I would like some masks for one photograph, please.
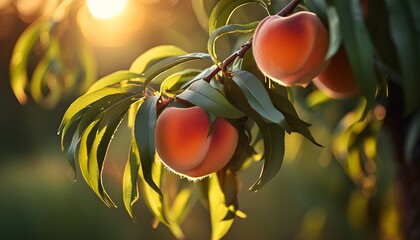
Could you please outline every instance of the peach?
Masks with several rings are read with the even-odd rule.
[[[238,131],[225,118],[217,117],[211,130],[210,127],[210,122],[208,114],[201,107],[195,106],[193,107],[185,108],[169,107],[162,111],[157,120],[155,132],[155,145],[157,153],[164,165],[177,174],[193,179],[204,177],[223,168],[230,160],[235,152],[238,141]]]
[[[332,57],[331,61],[328,67],[319,75],[317,77],[313,82],[317,88],[319,88],[323,93],[331,98],[338,99],[354,96],[358,93],[358,89],[355,82],[354,78],[346,52],[344,47],[340,47],[336,54]]]
[[[253,41],[253,54],[257,65],[264,74],[276,82],[284,86],[290,86],[294,85],[305,86],[327,67],[328,61],[324,59],[328,49],[329,41],[328,31],[320,20],[314,13],[303,11],[284,17],[276,15],[266,17],[260,22],[255,31]]]

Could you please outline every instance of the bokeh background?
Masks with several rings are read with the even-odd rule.
[[[17,39],[26,27],[42,15],[56,7],[60,0],[0,0],[0,239],[175,239],[164,225],[152,230],[152,217],[141,199],[135,208],[138,221],[134,223],[125,211],[121,199],[120,181],[121,171],[120,164],[111,165],[105,180],[120,208],[108,209],[79,177],[75,183],[65,153],[61,152],[60,141],[57,130],[64,112],[77,95],[69,96],[49,110],[30,101],[24,106],[19,104],[10,87],[9,65],[12,52]],[[385,133],[381,133],[377,146],[381,151],[375,162],[375,177],[374,190],[367,193],[358,188],[347,175],[345,170],[330,152],[329,142],[332,132],[347,108],[353,105],[351,101],[329,102],[313,109],[297,104],[301,117],[312,124],[311,131],[324,148],[317,147],[297,135],[287,136],[284,166],[274,180],[256,194],[247,190],[257,178],[261,167],[260,162],[239,173],[241,181],[239,200],[241,210],[247,214],[247,219],[236,219],[225,239],[398,239],[398,218],[394,196],[398,194],[393,184],[392,147],[388,142]],[[79,13],[78,22],[86,44],[94,50],[99,77],[118,70],[127,69],[136,57],[151,47],[163,44],[177,45],[189,52],[205,52],[208,35],[205,28],[205,15],[196,15],[197,5],[188,0],[129,0],[120,14],[108,19],[95,18],[93,9],[83,6]],[[198,203],[183,225],[187,239],[210,239],[210,221],[208,212]],[[125,163],[126,143],[123,129],[115,138],[107,162]],[[249,5],[234,17],[238,22],[260,19],[266,14]],[[227,55],[238,44],[230,39],[220,39],[221,56]],[[273,1],[272,8],[274,12],[284,5],[284,1]],[[209,11],[216,1],[208,1],[205,8]]]

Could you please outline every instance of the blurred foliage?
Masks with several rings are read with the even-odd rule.
[[[79,94],[83,93],[95,80],[96,76],[96,68],[95,59],[91,50],[84,42],[76,24],[76,14],[81,1],[63,0],[54,10],[45,14],[31,24],[22,34],[19,38],[15,46],[10,65],[11,83],[12,88],[17,98],[21,104],[26,104],[28,97],[26,91],[29,91],[34,101],[48,108],[55,107],[58,102],[65,96],[75,92]]]
[[[139,199],[143,200],[155,219],[152,225],[157,228],[160,222],[167,226],[176,238],[183,238],[197,225],[192,218],[195,203],[200,202],[210,212],[211,238],[263,238],[278,237],[307,239],[340,238],[399,238],[399,217],[395,207],[395,187],[390,182],[390,168],[391,147],[382,131],[382,120],[386,114],[388,83],[393,81],[404,90],[404,110],[407,115],[416,114],[414,119],[418,119],[419,96],[415,91],[420,87],[415,79],[420,70],[415,65],[420,57],[418,13],[420,6],[416,1],[369,0],[365,14],[359,0],[345,1],[306,0],[298,8],[315,12],[330,29],[330,45],[327,56],[332,56],[342,44],[347,52],[360,94],[352,99],[336,101],[329,99],[311,85],[305,89],[281,87],[262,75],[253,62],[250,39],[258,21],[270,13],[279,12],[289,1],[260,1],[238,0],[204,1],[192,1],[192,9],[208,37],[202,48],[206,52],[188,53],[181,48],[171,45],[161,45],[144,52],[134,61],[129,69],[108,74],[92,84],[95,68],[93,59],[82,39],[73,18],[79,8],[78,1],[64,1],[57,9],[63,8],[66,14],[57,17],[57,10],[30,25],[17,41],[10,67],[12,89],[21,103],[26,102],[28,90],[35,101],[49,107],[56,105],[61,97],[70,93],[76,87],[86,92],[73,102],[65,113],[59,130],[63,147],[67,150],[69,162],[77,176],[81,175],[89,186],[107,206],[115,207],[119,201],[112,200],[106,188],[108,166],[116,161],[120,165],[119,184],[112,192],[121,187],[122,203],[130,216],[138,221],[135,210]],[[153,129],[160,112],[178,100],[184,100],[203,108],[211,114],[228,118],[239,130],[244,141],[240,143],[231,162],[224,169],[197,183],[181,179],[166,170],[155,156]],[[413,129],[407,138],[405,152],[407,161],[412,159],[419,137],[420,122],[413,120],[409,128]],[[124,142],[125,155],[114,159],[109,157],[113,145],[111,141],[121,131],[127,131],[118,141]],[[259,193],[250,197],[240,189],[246,184]],[[249,229],[259,228],[264,230],[241,235],[239,226]],[[234,229],[233,219],[246,217],[245,212],[250,217]],[[249,224],[245,223],[257,215],[251,208],[264,216]],[[254,197],[268,200],[256,206],[253,202]],[[283,164],[287,166],[287,171],[277,174]],[[344,171],[355,186],[342,176]],[[232,63],[222,60],[233,55]],[[259,175],[254,165],[261,166]],[[308,121],[314,125],[310,133]],[[280,180],[281,189],[275,189]],[[323,150],[314,145],[324,145]],[[291,212],[298,205],[300,210]]]

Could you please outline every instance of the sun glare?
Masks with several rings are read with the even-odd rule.
[[[108,19],[116,16],[120,14],[124,9],[126,5],[127,1],[128,0],[87,0],[87,6],[89,10],[90,13],[95,17],[101,19]]]

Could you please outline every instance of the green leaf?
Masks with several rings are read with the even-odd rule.
[[[34,101],[43,106],[49,108],[56,106],[56,105],[65,92],[67,90],[71,88],[71,80],[67,86],[64,82],[65,77],[63,72],[60,55],[60,44],[58,39],[51,36],[49,39],[49,45],[47,50],[43,57],[36,66],[31,79],[29,90]]]
[[[240,71],[233,71],[234,75],[232,79],[238,86],[242,91],[251,107],[263,117],[269,121],[280,125],[283,129],[289,130],[290,128],[287,123],[283,114],[275,108],[268,94],[266,89],[260,80],[250,72],[244,71],[238,70]]]
[[[131,144],[129,158],[126,164],[123,176],[123,189],[122,187],[123,195],[123,202],[126,209],[130,217],[135,221],[135,217],[133,214],[132,207],[134,203],[138,201],[139,197],[138,182],[139,171],[140,165],[140,158],[136,141],[133,139]]]
[[[84,130],[82,134],[80,134],[81,137],[78,144],[79,149],[78,151],[78,155],[79,165],[82,175],[89,187],[93,188],[94,182],[92,178],[90,177],[89,172],[89,155],[90,149],[93,144],[94,141],[97,134],[98,122],[99,124],[100,118],[98,118],[88,124]]]
[[[329,46],[325,59],[330,59],[338,50],[341,44],[342,38],[341,40],[340,26],[339,22],[340,22],[336,9],[333,7],[329,6],[327,10],[328,23],[329,33]]]
[[[185,182],[185,179],[180,179],[178,175],[173,174],[168,171],[164,171],[162,175],[162,190],[166,193],[163,197],[164,209],[165,214],[168,220],[168,226],[171,231],[177,239],[184,239],[185,237],[183,232],[181,226],[185,218],[194,206],[198,196],[194,193],[194,189],[190,182]]]
[[[227,232],[230,228],[233,223],[234,218],[229,219],[224,221],[225,216],[228,214],[229,210],[225,202],[225,197],[220,185],[217,173],[213,173],[211,177],[207,179],[209,185],[208,188],[208,197],[209,203],[212,232],[211,239],[216,240],[221,239]]]
[[[212,57],[214,62],[218,63],[218,60],[216,52],[216,41],[221,37],[228,34],[237,33],[249,33],[253,31],[257,26],[259,22],[251,22],[253,23],[245,24],[232,24],[223,26],[215,30],[210,36],[207,43],[207,49],[209,53]]]
[[[225,204],[229,209],[228,213],[227,214],[224,218],[224,220],[228,220],[232,219],[236,216],[242,217],[246,217],[246,215],[240,211],[239,210],[239,204],[237,199],[238,195],[238,182],[236,174],[232,171],[225,168],[225,169],[222,170],[217,172],[220,186],[225,198]]]
[[[410,114],[420,107],[420,95],[417,93],[420,88],[420,80],[419,82],[420,70],[418,64],[420,61],[420,19],[418,15],[420,11],[420,4],[414,0],[408,1],[386,0],[389,14],[389,30],[397,51],[399,65],[403,78],[402,86],[404,91],[405,113]]]
[[[27,96],[25,92],[28,80],[27,72],[28,58],[30,53],[39,39],[41,34],[50,30],[51,24],[43,20],[39,20],[30,25],[21,35],[18,39],[12,54],[10,65],[10,76],[11,86],[14,93],[18,100],[21,104],[25,104],[27,101]]]
[[[150,83],[157,77],[166,71],[180,64],[191,61],[196,60],[205,60],[208,62],[213,63],[211,56],[209,54],[201,53],[189,53],[191,54],[186,54],[181,56],[171,57],[165,59],[161,61],[160,61],[153,65],[144,72],[145,77],[146,77],[144,81],[144,86],[147,87],[149,83]]]
[[[279,125],[272,123],[268,123],[249,105],[245,95],[232,79],[226,79],[225,86],[226,95],[233,105],[242,111],[256,123],[262,135],[264,146],[264,155],[263,153],[264,164],[258,180],[250,187],[250,191],[257,191],[273,178],[278,172],[281,167],[284,155],[284,138],[285,132]]]
[[[344,1],[338,0],[334,1],[338,15],[340,19],[340,29],[345,48],[348,55],[352,70],[354,74],[356,83],[361,93],[366,98],[366,108],[361,120],[365,118],[370,110],[373,108],[377,90],[377,83],[374,62],[375,64],[374,53],[374,49],[368,32],[364,23],[359,0]]]
[[[118,94],[105,96],[95,102],[90,106],[83,109],[75,114],[68,123],[64,125],[62,132],[61,141],[62,148],[64,149],[64,139],[67,132],[71,125],[72,125],[77,121],[79,121],[76,129],[73,135],[68,151],[67,157],[71,166],[75,171],[75,159],[77,156],[78,145],[80,141],[81,137],[90,123],[98,119],[110,109],[115,106],[122,103],[122,102],[131,101],[131,102],[137,100],[134,98],[135,94],[133,93],[128,93],[124,94]]]
[[[80,169],[85,180],[97,195],[103,200],[105,204],[112,207],[116,207],[105,190],[102,178],[103,166],[108,149],[115,132],[128,110],[133,101],[130,97],[122,101],[114,104],[105,111],[103,111],[98,115],[94,121],[90,123],[84,132],[80,141],[79,160]]]
[[[29,88],[31,95],[35,102],[41,104],[45,98],[43,91],[43,87],[45,87],[45,80],[48,76],[50,73],[54,61],[50,56],[46,55],[42,59],[38,64],[35,69],[33,73]]]
[[[115,88],[111,87],[107,87],[91,93],[83,95],[74,101],[65,112],[62,120],[58,130],[58,134],[62,133],[62,142],[64,138],[66,133],[66,132],[73,122],[80,118],[80,112],[92,104],[105,97],[109,96],[113,96],[117,97],[125,94],[131,92],[134,94],[142,94],[142,89],[138,87],[133,87],[129,86],[127,87]],[[113,98],[108,99],[108,101],[111,102]]]
[[[200,69],[187,69],[180,71],[173,74],[169,76],[164,80],[160,86],[160,93],[165,95],[172,96],[172,97],[176,95],[178,91],[182,90],[186,83],[188,83],[192,81],[196,76],[202,72],[202,70]]]
[[[100,79],[93,84],[91,86],[88,90],[86,94],[88,94],[110,86],[121,82],[124,81],[132,79],[136,79],[145,77],[141,74],[136,73],[128,71],[122,70],[110,74]]]
[[[155,158],[155,137],[154,133],[155,129],[157,115],[156,106],[159,96],[154,96],[150,97],[147,97],[142,104],[139,109],[136,118],[135,128],[134,129],[135,133],[135,137],[138,144],[140,155],[142,172],[145,180],[153,190],[162,195],[161,191],[153,180],[152,175],[152,170]]]
[[[202,108],[208,112],[214,113],[215,115],[233,119],[236,118],[243,117],[244,115],[243,113],[230,104],[221,92],[211,86],[210,84],[203,80],[199,80],[191,84],[189,88],[179,95],[178,94],[178,98],[182,99]]]
[[[225,25],[227,25],[233,13],[239,8],[243,6],[248,4],[255,3],[259,5],[264,8],[267,12],[269,14],[268,8],[266,3],[262,0],[220,0],[215,6],[212,10],[211,14],[210,15],[208,23],[209,23],[209,35],[210,35],[217,29]]]
[[[188,54],[185,51],[175,46],[171,45],[160,45],[162,46],[157,46],[148,50],[138,57],[132,64],[129,70],[131,72],[142,73],[144,72],[154,64],[157,62],[170,57],[178,56]]]
[[[271,123],[267,123],[259,121],[256,121],[259,128],[262,134],[264,143],[264,164],[262,169],[258,180],[251,186],[249,190],[255,192],[259,190],[277,174],[281,167],[283,161],[285,149],[285,143],[284,139],[285,135],[285,131],[277,125]]]
[[[176,221],[179,225],[182,223],[186,216],[188,212],[192,209],[194,201],[196,200],[194,197],[193,190],[190,185],[190,187],[186,187],[181,189],[177,194],[171,205],[171,213],[172,213],[174,217],[174,221]]]
[[[168,226],[171,225],[167,219],[165,210],[163,202],[162,194],[158,193],[155,189],[154,190],[146,180],[145,176],[143,174],[144,172],[140,170],[139,172],[140,178],[140,184],[142,192],[142,196],[143,196],[146,204],[156,219],[152,227],[157,227],[157,223],[161,222]],[[164,172],[163,164],[156,159],[155,163],[152,168],[150,173],[153,182],[155,182],[157,187],[160,188],[162,180],[162,176]],[[141,169],[144,162],[140,161]]]
[[[90,161],[89,157],[89,153],[92,147],[97,146],[98,142],[99,141],[95,141],[97,136],[100,138],[102,137],[103,133],[97,133],[97,129],[99,120],[96,120],[89,125],[86,129],[80,141],[79,158],[79,164],[82,175],[87,183],[91,188],[108,207],[116,207],[116,206],[102,187],[103,186],[99,187],[100,178],[100,171],[97,165],[94,161]]]
[[[285,117],[286,121],[290,127],[292,132],[297,132],[316,145],[321,146],[314,138],[309,130],[310,124],[302,120],[298,115],[293,105],[288,98],[282,95],[277,93],[273,90],[269,89],[269,94],[272,101],[277,109],[282,112]],[[284,88],[278,85],[276,88]]]

